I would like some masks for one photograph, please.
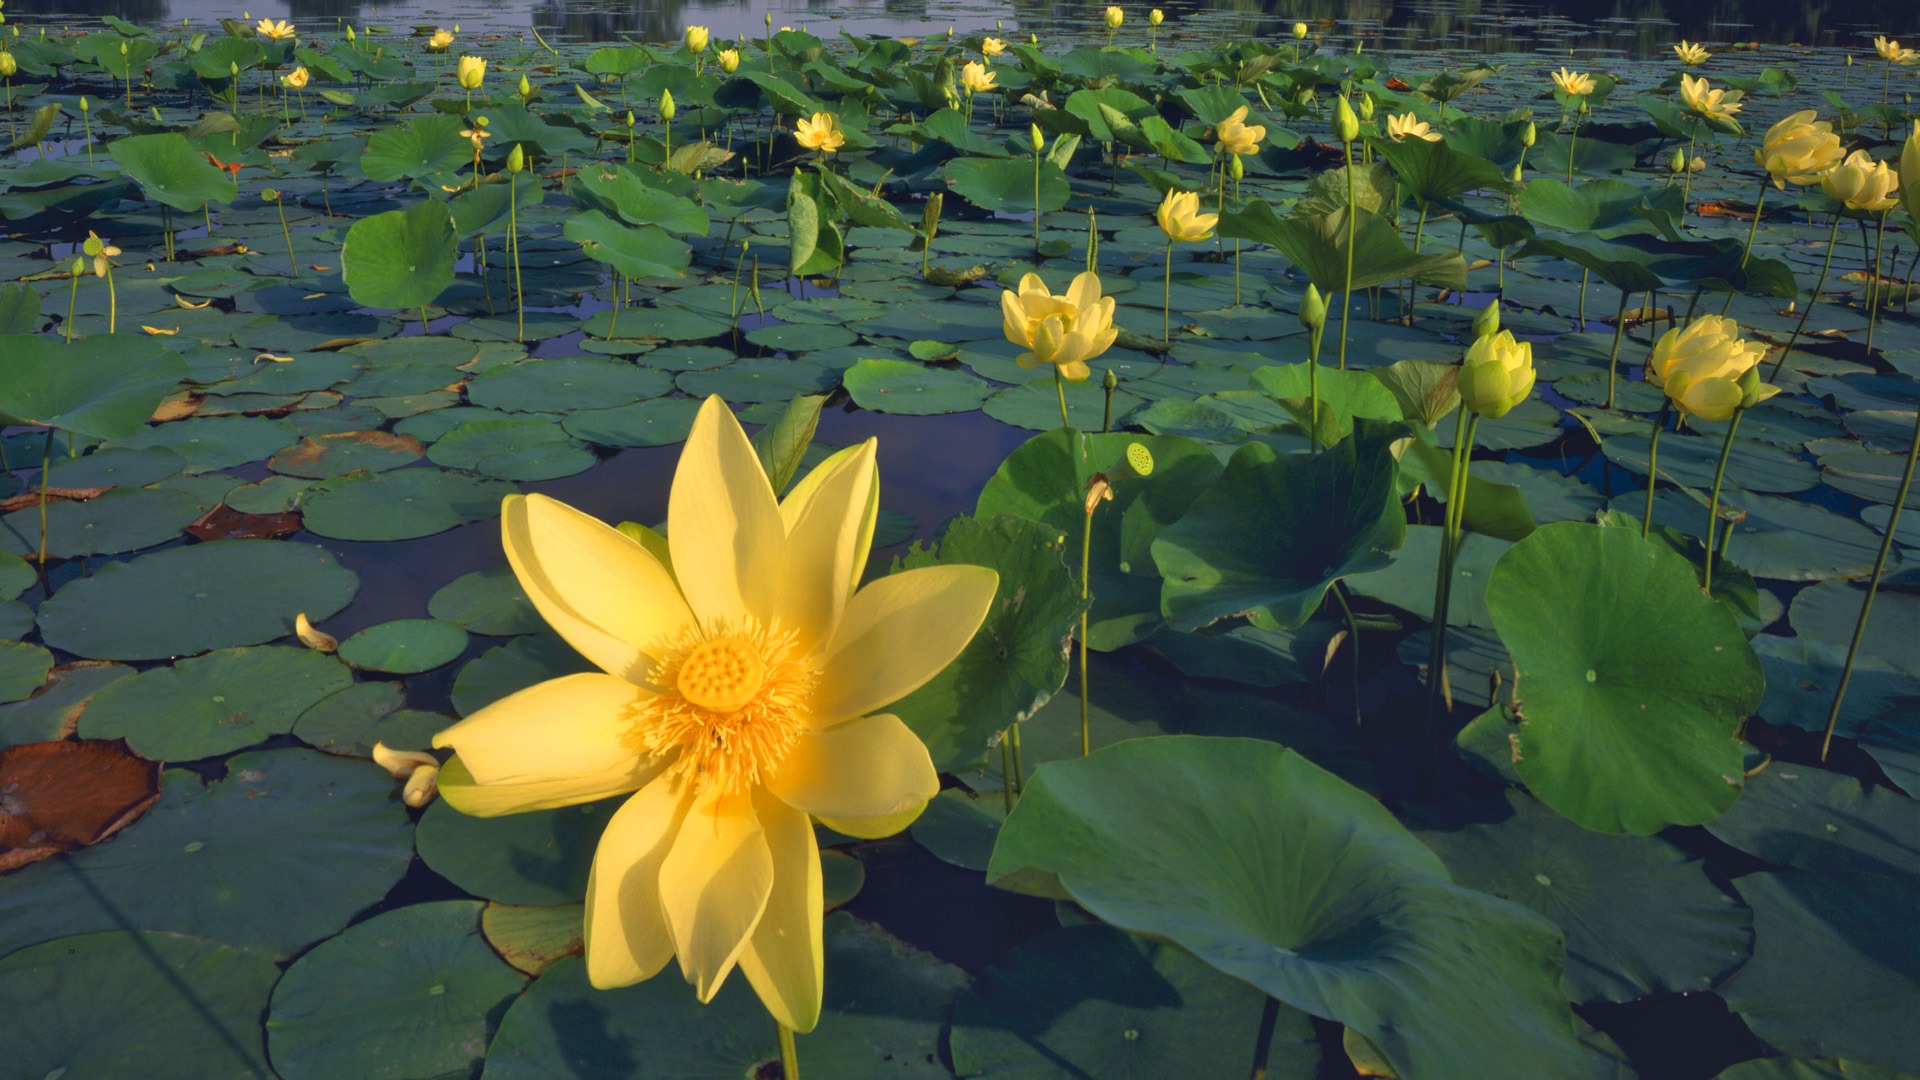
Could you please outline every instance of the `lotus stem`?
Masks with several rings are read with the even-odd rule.
[[[1170,236],[1166,247],[1165,270],[1163,281],[1163,344],[1170,355],[1170,303],[1171,281],[1171,262],[1173,247],[1173,241]]]
[[[1072,428],[1072,423],[1069,417],[1064,388],[1065,380],[1058,365],[1054,365],[1054,380],[1056,392],[1063,423],[1063,428]]]
[[[1683,219],[1685,210],[1690,203],[1690,192],[1692,172],[1692,163],[1695,159],[1695,149],[1700,121],[1697,116],[1691,127],[1688,146],[1685,159],[1687,167],[1683,173]]]
[[[1614,404],[1617,366],[1617,361],[1624,332],[1625,318],[1629,293],[1623,289],[1616,318],[1615,332],[1609,359],[1608,376],[1608,389],[1604,408],[1611,409]]]
[[[1339,581],[1335,581],[1329,590],[1342,612],[1348,631],[1354,714],[1354,721],[1358,726],[1362,721],[1360,698],[1361,678],[1361,660],[1359,648],[1359,626]]]
[[[793,1030],[776,1021],[781,1060],[783,1080],[800,1080],[800,1074],[797,1050],[795,1044],[795,1034]]]
[[[1711,490],[1709,515],[1705,535],[1706,551],[1703,589],[1710,595],[1713,573],[1716,564],[1715,545],[1722,482],[1737,429],[1746,409],[1737,407],[1730,419],[1718,460]]]
[[[55,429],[49,425],[44,439],[41,466],[40,488],[38,504],[40,533],[38,551],[38,565],[44,575],[47,559],[48,533],[48,513],[47,509],[50,483],[51,453]]]
[[[288,246],[291,276],[297,279],[298,275],[297,261],[291,241],[290,232],[285,217],[283,199],[276,199],[275,203],[284,238]]]
[[[508,178],[509,182],[509,202],[510,224],[508,243],[514,274],[514,284],[518,323],[516,341],[524,343],[524,295],[521,278],[517,231],[517,174],[510,173]]]
[[[1234,250],[1234,283],[1235,307],[1241,306],[1241,240],[1236,236]],[[1234,191],[1236,212],[1242,210],[1240,190],[1241,180],[1237,174],[1234,179]]]
[[[1278,1022],[1280,1003],[1278,999],[1267,995],[1259,1023],[1252,1067],[1250,1075],[1251,1080],[1268,1080],[1268,1064],[1273,1034]]]
[[[1579,332],[1586,332],[1587,327],[1586,312],[1586,296],[1591,272],[1589,268],[1583,268],[1577,311],[1577,320],[1579,324]]]
[[[1642,539],[1648,539],[1652,522],[1654,493],[1657,482],[1657,447],[1660,436],[1670,414],[1670,402],[1663,402],[1662,407],[1654,419],[1650,433],[1649,456],[1649,469],[1641,534]]]
[[[1000,746],[1003,775],[1002,795],[1004,812],[1012,813],[1014,802],[1013,785],[1006,780],[1013,772],[1010,748],[1011,728],[1001,733]]]
[[[1880,272],[1885,245],[1886,225],[1892,208],[1882,213],[1878,228],[1878,233],[1869,288],[1869,319],[1866,346],[1867,353],[1871,356],[1877,323],[1878,300],[1881,290],[1881,277]]]
[[[1458,549],[1472,445],[1479,417],[1462,405],[1458,416],[1438,563],[1429,648],[1426,718],[1427,735],[1430,744],[1438,739],[1437,719],[1444,692],[1450,706],[1450,692],[1446,690],[1446,640],[1454,562]]]
[[[113,280],[111,263],[109,261],[104,277],[109,293],[109,336],[117,331],[117,295]]]
[[[1007,739],[1010,749],[1013,773],[1003,779],[1010,785],[1016,800],[1023,792],[1024,783],[1023,776],[1024,770],[1020,734],[1020,722],[1016,721],[1008,728]]]
[[[1346,368],[1346,351],[1351,303],[1351,294],[1353,277],[1356,218],[1352,148],[1351,142],[1343,142],[1348,200],[1346,207],[1347,225],[1347,249],[1346,272],[1342,294],[1342,311],[1338,366],[1343,372]]]
[[[1757,232],[1757,226],[1762,214],[1762,209],[1767,188],[1767,181],[1763,179],[1759,194],[1756,198],[1753,214],[1739,267],[1744,270],[1749,260],[1753,243]],[[1725,316],[1738,292],[1730,289],[1721,314]]]
[[[76,310],[77,288],[81,271],[76,263],[70,274],[70,291],[69,310],[66,322],[64,326],[66,344],[71,344]]]
[[[1088,637],[1090,593],[1090,557],[1092,521],[1099,502],[1089,500],[1083,518],[1083,528],[1080,571],[1080,598],[1083,606],[1079,616],[1077,643],[1079,674],[1079,711],[1082,756],[1090,755]]]
[[[1036,268],[1041,259],[1041,154],[1037,148],[1033,154],[1034,170],[1034,196],[1035,200],[1034,223],[1034,247]]]
[[[1842,216],[1840,212],[1836,210],[1829,236],[1825,260],[1813,291],[1786,348],[1778,359],[1769,375],[1769,383],[1778,376],[1808,321],[1830,269],[1837,238],[1837,234]]]

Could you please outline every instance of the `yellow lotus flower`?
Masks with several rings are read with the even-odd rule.
[[[1109,30],[1117,30],[1122,24],[1124,20],[1124,10],[1118,6],[1108,6],[1105,10],[1103,15],[1104,23]]]
[[[1529,396],[1536,380],[1531,351],[1531,342],[1517,342],[1507,329],[1478,339],[1468,348],[1457,382],[1463,406],[1483,418],[1496,419],[1503,416]]]
[[[1839,139],[1828,122],[1816,122],[1816,111],[1809,109],[1791,115],[1772,126],[1764,137],[1762,146],[1755,150],[1756,161],[1769,172],[1777,188],[1783,189],[1788,182],[1804,185],[1815,183],[1842,159],[1844,152]]]
[[[1901,199],[1901,175],[1887,162],[1875,160],[1864,151],[1857,150],[1819,179],[1822,191],[1851,210],[1879,213],[1891,210]]]
[[[1879,58],[1890,63],[1908,65],[1920,62],[1920,52],[1910,48],[1902,48],[1897,40],[1890,40],[1884,37],[1875,37],[1874,44]]]
[[[1263,125],[1249,125],[1245,123],[1250,109],[1244,105],[1216,126],[1216,141],[1220,148],[1235,155],[1250,155],[1258,152],[1259,144],[1265,137],[1266,129]]]
[[[9,51],[0,51],[0,77],[11,78],[18,70],[17,58]]]
[[[1199,195],[1195,193],[1168,191],[1156,212],[1156,219],[1161,229],[1171,240],[1195,242],[1210,238],[1218,219],[1218,214],[1204,214],[1199,212]]]
[[[1570,71],[1564,66],[1551,76],[1555,86],[1567,94],[1584,97],[1594,92],[1596,84],[1590,75]]]
[[[1920,122],[1916,122],[1914,130],[1909,135],[1904,145],[1898,170],[1901,186],[1901,197],[1909,215],[1920,221]]]
[[[1113,326],[1114,298],[1102,297],[1099,274],[1089,271],[1075,277],[1065,295],[1054,296],[1037,273],[1026,273],[1015,290],[1003,290],[1001,297],[1004,335],[1012,343],[1030,350],[1015,357],[1020,367],[1032,369],[1047,365],[1057,367],[1063,378],[1078,382],[1089,377],[1088,361],[1104,353],[1117,339],[1118,330]]]
[[[295,37],[297,32],[293,24],[287,21],[279,21],[269,18],[263,18],[255,25],[255,32],[260,36],[275,41],[291,39]]]
[[[988,69],[985,64],[977,61],[969,61],[963,65],[960,80],[963,87],[970,93],[984,93],[995,89],[996,73]]]
[[[1766,344],[1740,339],[1738,324],[1731,318],[1704,314],[1686,326],[1667,331],[1657,342],[1646,366],[1646,381],[1662,389],[1681,412],[1707,420],[1726,420],[1746,397],[1739,380],[1765,357]]]
[[[1713,55],[1700,45],[1687,42],[1683,39],[1679,44],[1673,46],[1673,50],[1679,60],[1684,64],[1692,66],[1702,65]]]
[[[1309,28],[1305,22],[1296,22],[1291,29],[1292,37],[1296,40],[1303,40],[1308,36]]]
[[[736,49],[721,49],[716,54],[716,59],[723,72],[730,74],[735,72],[738,68],[740,63],[740,52]]]
[[[999,56],[1005,52],[1006,46],[1003,40],[991,37],[987,37],[982,40],[981,49],[982,55],[989,58]]]
[[[1681,78],[1681,98],[1688,111],[1711,120],[1729,120],[1743,108],[1736,95],[1729,99],[1727,89],[1709,89],[1708,80],[1683,74]]]
[[[310,84],[310,74],[304,66],[298,66],[280,78],[284,86],[293,90],[301,90]]]
[[[1414,113],[1410,112],[1399,115],[1390,115],[1386,122],[1386,134],[1391,141],[1400,142],[1409,137],[1416,137],[1428,141],[1440,141],[1442,137],[1439,133],[1431,131],[1429,123],[1419,121]]]
[[[444,28],[436,28],[423,47],[428,51],[438,53],[446,51],[455,40],[455,35]]]
[[[796,122],[796,139],[802,147],[824,153],[836,153],[845,143],[845,136],[838,128],[836,116],[831,112],[815,112],[810,119],[801,119]]]
[[[710,40],[710,32],[708,28],[703,26],[688,26],[685,31],[684,38],[686,46],[691,53],[698,54],[703,53],[708,47]]]
[[[998,583],[993,570],[960,564],[905,571],[858,588],[878,511],[874,440],[835,453],[779,502],[745,433],[721,400],[710,396],[697,414],[668,497],[667,563],[620,531],[545,495],[508,496],[502,510],[505,552],[522,588],[548,624],[601,670],[543,682],[502,699],[436,735],[433,745],[456,750],[438,777],[442,797],[462,812],[487,816],[572,805],[630,793],[598,842],[587,888],[584,940],[588,978],[598,988],[620,987],[652,977],[672,958],[707,1002],[737,965],[778,1022],[803,1033],[818,1022],[822,982],[822,879],[812,820],[861,838],[892,835],[911,822],[940,788],[921,739],[882,708],[924,684],[957,657],[985,617]]]
[[[1157,27],[1164,22],[1165,15],[1162,9],[1155,8],[1150,10],[1148,17],[1148,21],[1151,26]]]
[[[466,90],[471,91],[480,89],[486,75],[487,61],[483,58],[471,55],[462,55],[458,61],[456,72],[459,84]]]

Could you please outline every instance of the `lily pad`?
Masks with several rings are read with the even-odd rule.
[[[490,818],[469,817],[443,802],[435,802],[422,817],[416,840],[421,858],[431,868],[469,893],[502,903],[532,905],[564,903],[583,899],[594,850],[609,818],[625,799],[617,798],[590,804]]]
[[[356,473],[319,482],[307,491],[302,502],[304,527],[318,535],[342,540],[381,541],[409,539],[426,536],[498,515],[501,499],[517,489],[506,481],[472,476],[450,470],[427,468],[408,468],[380,474]]]
[[[862,359],[846,372],[843,380],[854,404],[873,411],[903,415],[931,415],[969,411],[980,407],[997,390],[993,385],[967,372],[890,359]]]
[[[330,655],[299,647],[269,646],[221,650],[154,669],[106,688],[93,698],[80,718],[80,733],[87,738],[124,738],[135,751],[156,761],[192,761],[239,749],[292,730],[297,719],[311,705],[351,684],[352,673]]]
[[[429,603],[429,610],[433,617],[459,624],[472,634],[505,635],[535,633],[546,629],[546,624],[533,607],[509,566],[499,566],[463,575],[434,593]]]
[[[402,619],[383,623],[360,631],[339,643],[339,658],[359,669],[400,674],[412,674],[427,671],[453,661],[465,651],[468,639],[466,632],[457,624],[437,619]]]

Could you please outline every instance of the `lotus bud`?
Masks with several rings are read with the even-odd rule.
[[[626,127],[630,129],[634,127],[636,123],[635,117],[632,111],[628,110],[625,115],[624,122]]]
[[[1743,394],[1741,409],[1751,408],[1771,398],[1781,392],[1781,388],[1766,382],[1761,378],[1757,364],[1745,371],[1736,382]]]
[[[261,191],[260,196],[263,202],[274,203],[280,201],[280,192],[276,189],[270,188],[266,188]]]
[[[386,747],[383,743],[376,742],[371,753],[372,760],[396,779],[409,779],[417,769],[425,766],[438,767],[439,763],[435,756],[427,752],[398,750]]]
[[[1336,97],[1332,132],[1341,143],[1350,143],[1356,140],[1359,134],[1359,121],[1345,95]]]
[[[1902,200],[1909,215],[1920,221],[1920,123],[1916,123],[1914,130],[1910,132],[1902,151],[1898,167],[1898,173],[1902,190]]]
[[[239,69],[236,62],[230,62],[229,66],[230,72],[230,77],[237,78],[239,73]]]
[[[1118,6],[1108,6],[1105,10],[1103,16],[1104,23],[1109,30],[1117,30],[1124,22],[1124,10]]]
[[[1500,303],[1496,298],[1486,306],[1474,319],[1472,323],[1473,336],[1476,340],[1493,335],[1500,330],[1501,316]]]
[[[1156,27],[1162,24],[1164,20],[1164,12],[1160,9],[1156,8],[1151,10],[1148,17],[1148,21],[1150,25]]]
[[[346,39],[349,44],[353,44],[356,40],[355,30],[349,24],[345,29],[345,33]]]
[[[74,277],[78,277],[82,275],[86,268],[86,262],[82,257],[76,256],[71,265],[70,272],[70,276]]]
[[[1030,45],[1036,47],[1039,45],[1037,33],[1030,33],[1029,40]]]
[[[703,26],[688,26],[685,32],[685,45],[691,53],[698,54],[702,53],[707,49],[710,39],[710,32],[708,28]]]
[[[935,192],[929,196],[923,213],[922,231],[929,239],[936,233],[943,211],[943,193]]]
[[[99,257],[104,253],[105,245],[103,240],[90,231],[88,237],[82,244],[82,252],[89,257]]]
[[[1521,133],[1521,143],[1524,148],[1531,148],[1537,143],[1537,125],[1532,121],[1528,121]]]
[[[314,627],[303,612],[296,615],[295,626],[296,636],[301,643],[311,649],[322,652],[334,652],[339,643],[336,638]],[[405,773],[396,773],[396,778],[403,777]],[[378,748],[376,743],[376,761]]]
[[[81,95],[78,102],[80,110],[84,113],[90,112],[90,103],[89,98],[85,95]]]
[[[663,90],[660,105],[660,114],[664,121],[671,122],[674,118],[677,112],[670,90]]]
[[[1235,154],[1230,157],[1229,171],[1235,181],[1243,180],[1244,172],[1243,156]]]
[[[764,21],[766,26],[770,31],[772,24],[772,17],[770,11],[764,15]]]
[[[1304,22],[1296,22],[1292,28],[1292,35],[1295,40],[1303,40],[1308,36],[1309,28]]]
[[[1311,332],[1318,332],[1325,327],[1328,312],[1326,303],[1316,286],[1310,283],[1300,306],[1298,317],[1302,326]]]
[[[520,78],[517,89],[519,94],[525,102],[533,97],[533,88],[524,72]]]
[[[1364,122],[1371,122],[1374,118],[1377,104],[1370,94],[1362,93],[1358,113],[1360,119]]]
[[[1042,153],[1045,149],[1045,138],[1042,130],[1037,123],[1031,123],[1030,128],[1030,138],[1035,154]]]
[[[516,174],[524,170],[525,166],[525,156],[522,145],[516,143],[509,153],[507,160],[507,168],[509,173]]]
[[[1687,159],[1683,148],[1676,147],[1668,162],[1669,171],[1674,174],[1684,173],[1687,168]]]
[[[0,52],[0,75],[10,79],[18,70],[17,60],[11,52]]]
[[[740,52],[736,49],[722,49],[717,52],[716,58],[721,69],[728,74],[732,74],[738,69],[740,62]]]
[[[1457,385],[1465,408],[1486,419],[1498,419],[1527,398],[1536,382],[1530,342],[1516,342],[1509,331],[1477,339],[1468,350],[1459,374]]]
[[[1102,384],[1103,390],[1110,392],[1118,388],[1118,381],[1117,374],[1110,368],[1103,373]]]
[[[1518,184],[1523,183],[1523,165],[1517,161],[1511,173],[1511,179],[1513,183]]]

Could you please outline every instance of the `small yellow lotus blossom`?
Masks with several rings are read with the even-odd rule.
[[[1165,16],[1162,9],[1155,8],[1150,10],[1148,17],[1148,21],[1151,26],[1157,27],[1163,23]]]
[[[451,46],[455,39],[455,35],[444,28],[436,28],[430,36],[424,46],[427,51],[437,53],[445,52]]]
[[[728,74],[732,74],[738,69],[741,57],[738,49],[723,49],[716,52],[716,60],[722,71]]]
[[[1731,318],[1704,314],[1688,325],[1667,331],[1657,342],[1646,366],[1646,381],[1662,389],[1680,412],[1706,420],[1726,420],[1743,404],[1747,394],[1740,385],[1742,377],[1763,359],[1767,350],[1765,343],[1742,340],[1738,324]]]
[[[1879,58],[1890,63],[1906,65],[1920,63],[1920,52],[1910,48],[1902,48],[1897,40],[1890,40],[1884,37],[1875,37],[1874,44]]]
[[[687,49],[692,53],[697,54],[703,53],[708,47],[710,40],[710,33],[709,28],[702,26],[688,26],[685,31],[684,38]]]
[[[846,142],[845,136],[839,129],[835,114],[823,111],[814,113],[811,117],[796,121],[795,131],[797,140],[802,147],[824,153],[838,152]]]
[[[1173,241],[1191,242],[1204,241],[1212,236],[1212,232],[1219,219],[1217,214],[1199,214],[1199,197],[1198,193],[1168,191],[1156,212],[1156,219],[1163,232]]]
[[[480,89],[484,81],[488,62],[484,58],[472,55],[462,55],[458,61],[456,73],[459,84],[469,92]]]
[[[1410,137],[1416,137],[1426,141],[1441,141],[1442,135],[1432,131],[1429,123],[1418,120],[1413,112],[1388,116],[1386,123],[1386,134],[1391,141],[1401,142]]]
[[[1103,16],[1104,23],[1109,30],[1117,30],[1124,22],[1124,10],[1118,6],[1108,6],[1105,10]]]
[[[908,570],[860,586],[877,518],[878,474],[873,439],[831,455],[779,500],[741,426],[718,397],[701,404],[668,495],[666,560],[621,531],[545,495],[508,496],[502,507],[503,545],[521,587],[548,624],[601,671],[550,679],[495,702],[435,736],[434,746],[456,751],[438,775],[441,796],[458,810],[482,816],[555,808],[629,794],[598,842],[587,886],[584,927],[586,975],[596,988],[620,987],[651,978],[673,958],[702,1001],[710,1001],[737,966],[779,1024],[801,1033],[814,1028],[821,1008],[823,894],[813,820],[862,839],[892,835],[907,826],[939,790],[939,778],[920,738],[884,709],[939,674],[971,640],[994,600],[998,576],[988,568],[956,564]]]
[[[1296,40],[1304,40],[1308,35],[1309,29],[1306,23],[1302,22],[1296,22],[1291,29],[1292,37]]]
[[[1482,418],[1497,419],[1527,399],[1536,381],[1530,342],[1517,342],[1509,330],[1478,338],[1469,348],[1458,376],[1457,385],[1464,407]]]
[[[1117,340],[1118,330],[1113,326],[1114,298],[1102,296],[1099,274],[1089,271],[1077,275],[1064,295],[1054,296],[1037,273],[1027,273],[1015,289],[1002,291],[1003,331],[1008,341],[1029,350],[1016,357],[1017,364],[1028,369],[1053,365],[1066,380],[1083,381],[1091,374],[1086,361],[1100,356]]]
[[[1683,64],[1691,66],[1701,66],[1713,55],[1701,45],[1688,42],[1684,40],[1672,47],[1676,56]]]
[[[981,51],[984,57],[990,58],[1002,55],[1006,49],[1006,44],[1002,39],[987,37],[982,40]]]
[[[983,93],[992,91],[995,87],[996,73],[987,68],[985,64],[977,61],[969,61],[963,66],[960,78],[962,86],[970,93]]]
[[[304,66],[298,66],[280,78],[282,83],[287,89],[301,90],[308,86],[310,81],[310,74]]]
[[[1592,77],[1584,73],[1573,72],[1563,66],[1560,70],[1552,75],[1552,81],[1557,88],[1570,95],[1584,97],[1593,93],[1596,88],[1596,84]]]
[[[483,148],[483,140],[492,136],[490,132],[483,126],[476,124],[468,128],[462,129],[459,133],[459,137],[469,140],[473,144],[476,156],[480,154]]]
[[[1710,120],[1729,120],[1744,107],[1739,102],[1737,93],[1729,99],[1727,89],[1710,89],[1708,80],[1681,74],[1681,98],[1688,111]]]
[[[287,21],[279,21],[269,18],[263,18],[256,24],[255,31],[259,36],[276,41],[291,39],[295,37],[297,32],[293,24]]]
[[[1250,155],[1258,152],[1260,143],[1266,135],[1266,128],[1261,125],[1249,125],[1245,123],[1250,109],[1244,105],[1216,125],[1216,140],[1221,150],[1237,155]]]
[[[1834,134],[1830,122],[1816,121],[1817,111],[1809,109],[1791,115],[1772,126],[1755,152],[1756,162],[1768,171],[1776,187],[1783,190],[1788,182],[1804,185],[1814,184],[1843,158],[1844,152],[1838,136]]]
[[[1890,163],[1873,159],[1866,151],[1856,150],[1837,166],[1820,178],[1821,191],[1851,210],[1880,213],[1890,210],[1901,200],[1900,175]]]

